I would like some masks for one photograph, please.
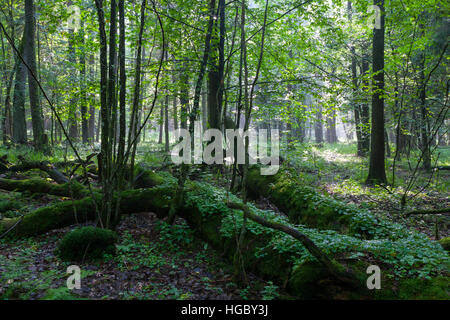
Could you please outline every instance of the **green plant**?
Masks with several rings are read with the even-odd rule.
[[[240,290],[239,294],[243,300],[247,300],[249,299],[248,297],[250,288],[248,285],[247,287]]]
[[[265,300],[271,300],[275,299],[279,297],[279,293],[278,291],[279,287],[275,285],[274,285],[272,281],[269,281],[267,285],[264,288],[261,293],[262,293],[262,299]]]
[[[85,300],[76,295],[75,295],[66,287],[60,287],[58,288],[53,288],[48,290],[42,299],[43,300]]]
[[[193,237],[193,232],[186,223],[180,224],[170,225],[165,222],[159,221],[155,225],[155,230],[159,232],[161,243],[163,243],[165,247],[171,250],[177,250],[180,245],[186,247],[190,246],[193,242],[194,238]]]

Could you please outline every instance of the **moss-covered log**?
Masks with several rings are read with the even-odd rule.
[[[67,201],[41,208],[23,217],[22,221],[9,233],[14,237],[23,237],[41,234],[54,229],[63,227],[77,223],[93,220],[97,218],[97,212],[96,204],[101,204],[101,194],[95,192],[94,197],[87,197],[80,200]],[[149,189],[142,189],[125,191],[116,196],[114,200],[115,202],[120,195],[120,210],[121,214],[127,214],[139,212],[150,211],[155,212],[162,216],[166,213],[170,197],[172,190],[166,186]],[[20,218],[5,218],[0,221],[0,234],[6,231],[17,222]]]
[[[194,182],[189,182],[186,189],[186,203],[179,211],[179,215],[185,218],[193,229],[203,238],[217,249],[222,250],[231,262],[236,252],[236,244],[234,236],[220,230],[231,226],[227,221],[233,217],[242,217],[242,213],[229,209],[221,196],[215,197],[210,204],[198,200],[203,198],[207,199],[213,189],[208,189],[209,193],[205,194],[204,186]],[[0,220],[0,234],[17,224],[8,235],[15,237],[33,236],[57,228],[96,219],[96,206],[91,196],[80,200],[68,201],[42,208],[20,219],[6,219]],[[286,253],[268,246],[274,233],[268,232],[262,235],[255,233],[250,230],[246,235],[244,243],[245,266],[247,270],[255,272],[266,278],[281,284],[291,283],[291,292],[296,295],[309,298],[309,293],[293,285],[300,281],[298,272],[294,273],[292,268],[299,269],[299,264],[295,263],[293,253]],[[155,212],[161,218],[167,215],[171,199],[173,198],[175,188],[173,184],[166,184],[152,188],[124,191],[115,197],[114,202],[120,196],[120,214],[126,214],[138,212]],[[304,284],[316,281],[318,276],[322,279],[335,279],[319,262],[308,262],[315,266],[316,271],[309,276],[308,281],[304,279],[300,282]],[[95,202],[100,203],[102,194],[95,194]],[[215,202],[217,207],[207,207]],[[205,203],[207,209],[205,213]]]
[[[34,169],[38,169],[43,171],[47,173],[49,177],[59,184],[63,184],[69,182],[69,179],[61,172],[55,168],[55,166],[46,161],[28,161],[22,158],[21,163],[8,167],[8,171],[14,172],[21,171],[26,171]]]
[[[58,196],[67,197],[71,197],[76,199],[80,199],[90,195],[89,191],[86,187],[79,183],[75,181],[70,182],[63,184],[58,184],[50,183],[42,179],[36,178],[21,180],[6,179],[0,178],[0,189],[11,191],[23,192],[38,193],[44,193]]]
[[[305,225],[323,230],[335,230],[341,233],[371,239],[378,237],[388,237],[391,231],[391,223],[377,218],[370,213],[367,209],[361,209],[317,192],[314,188],[308,186],[304,186],[301,181],[297,178],[297,173],[291,170],[282,169],[275,175],[261,176],[259,167],[255,166],[249,169],[248,180],[248,185],[249,195],[253,198],[266,197],[282,211],[288,215],[289,219],[292,223]]]

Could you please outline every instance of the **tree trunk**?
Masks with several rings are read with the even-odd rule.
[[[80,91],[81,95],[80,104],[81,117],[82,125],[82,143],[88,143],[89,133],[88,119],[89,115],[88,116],[87,101],[87,91],[86,87],[87,83],[86,78],[86,63],[85,42],[84,38],[85,36],[84,27],[84,23],[85,22],[81,21],[80,40],[81,44],[80,65],[80,82],[81,86]]]
[[[30,107],[32,120],[32,124],[34,143],[36,149],[41,150],[45,149],[47,145],[47,140],[44,131],[44,126],[42,109],[39,100],[39,91],[37,80],[33,77],[37,77],[36,58],[36,52],[35,37],[36,31],[35,10],[33,0],[25,0],[25,28],[24,32],[25,38],[24,48],[26,61],[30,69],[28,72],[28,78],[30,102]]]
[[[373,28],[373,70],[374,74],[373,78],[372,109],[371,138],[371,147],[369,173],[366,182],[370,184],[375,183],[386,183],[385,162],[385,143],[384,136],[385,132],[384,123],[384,75],[384,23],[385,19],[384,14],[384,0],[374,0],[374,4],[380,8],[381,20],[381,25],[380,29]]]
[[[77,98],[73,92],[68,107],[69,111],[68,125],[69,127],[69,138],[76,141],[79,137],[78,126],[77,105]],[[68,55],[69,55],[68,59],[71,64],[71,68],[74,72],[76,70],[74,66],[76,63],[75,39],[74,31],[69,29]],[[77,77],[75,72],[71,75],[72,79],[72,83],[75,86],[78,80],[73,78]]]
[[[336,143],[338,142],[336,130],[336,114],[334,110],[333,109],[331,116],[330,115],[327,119],[327,129],[326,134],[328,144],[329,143]]]
[[[19,63],[16,72],[14,85],[13,106],[13,142],[20,144],[25,144],[27,141],[26,115],[25,112],[25,99],[26,77],[27,71],[26,67],[23,62],[21,62],[18,56]],[[20,54],[25,57],[24,47],[25,35],[25,29],[24,32],[21,43],[19,49]]]
[[[370,146],[370,138],[369,123],[370,119],[369,110],[369,106],[367,102],[364,102],[361,107],[361,114],[360,112],[361,120],[361,126],[362,124],[361,133],[361,141],[362,139],[361,148],[362,156],[366,156],[369,152]],[[362,73],[365,77],[369,70],[368,57],[367,55],[363,55],[362,60]],[[363,81],[363,85],[365,88],[368,87],[368,79],[364,77]]]
[[[322,106],[320,105],[319,104],[318,109],[316,115],[316,120],[314,128],[315,130],[315,139],[316,143],[323,143],[323,132],[322,113]]]

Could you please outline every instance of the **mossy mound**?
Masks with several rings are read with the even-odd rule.
[[[144,168],[144,167],[140,165],[136,167],[134,175],[135,179],[134,184],[136,188],[148,188],[163,184],[165,182],[163,177],[160,175],[150,170]]]
[[[0,201],[0,213],[4,213],[11,210],[17,210],[23,207],[25,205],[19,201],[15,200],[2,200],[4,201]]]
[[[56,253],[60,258],[66,261],[74,261],[93,260],[102,258],[105,253],[112,254],[115,252],[115,244],[117,240],[117,234],[110,230],[88,226],[86,227],[78,228],[65,235],[57,248]]]
[[[383,279],[381,283],[381,290],[375,290],[375,298],[382,300],[395,300],[399,299],[412,300],[446,300],[450,299],[450,277],[438,276],[430,279],[412,278],[406,278],[395,281],[391,280]]]
[[[450,250],[450,237],[444,237],[446,238],[442,238],[439,242],[444,249],[449,252]]]

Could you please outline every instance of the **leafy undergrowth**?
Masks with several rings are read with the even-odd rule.
[[[62,262],[54,253],[56,246],[66,233],[73,230],[75,226],[54,230],[43,235],[23,240],[0,242],[0,299],[7,299],[274,299],[284,293],[276,286],[250,275],[250,286],[237,285],[232,280],[233,271],[221,257],[205,243],[194,237],[184,220],[178,219],[172,228],[159,220],[151,213],[143,213],[124,217],[117,229],[119,236],[116,255],[107,255],[100,261],[79,264],[81,271],[81,289],[68,290],[66,286],[67,276],[66,271],[68,266],[76,263]]]

